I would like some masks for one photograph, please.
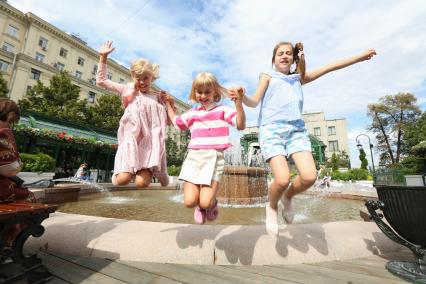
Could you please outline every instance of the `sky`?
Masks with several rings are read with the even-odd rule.
[[[245,87],[249,96],[254,92],[261,72],[270,68],[273,47],[279,41],[303,42],[308,72],[337,60],[356,55],[370,48],[376,49],[378,55],[370,60],[328,74],[304,86],[304,112],[323,111],[327,119],[346,118],[352,167],[360,167],[355,138],[362,133],[369,135],[375,145],[374,135],[366,130],[372,119],[366,116],[368,104],[377,103],[380,97],[405,92],[413,92],[422,111],[426,110],[426,0],[380,0],[376,1],[330,0],[315,1],[275,0],[260,1],[254,0],[220,0],[214,1],[192,0],[144,0],[140,1],[118,0],[78,0],[68,1],[46,0],[7,1],[22,12],[31,12],[66,32],[78,34],[91,48],[98,49],[105,40],[112,40],[116,48],[110,57],[127,67],[136,58],[144,57],[160,65],[160,78],[156,81],[157,85],[183,101],[188,102],[188,96],[194,76],[201,71],[213,72],[225,87],[240,85]],[[256,126],[258,109],[246,108],[247,126]],[[364,137],[359,140],[368,150],[368,140]],[[379,153],[375,152],[373,155],[377,166]],[[367,150],[367,158],[370,165],[370,154]]]

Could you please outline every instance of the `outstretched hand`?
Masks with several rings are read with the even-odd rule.
[[[99,54],[102,56],[107,56],[116,48],[112,47],[112,41],[107,41],[100,47]]]
[[[374,56],[377,54],[375,49],[369,49],[367,50],[360,55],[360,60],[358,61],[362,61],[369,60]]]
[[[170,95],[165,91],[160,91],[160,95],[159,93],[160,98],[164,104],[165,103],[166,105],[170,105],[173,109],[175,108],[174,105],[174,100],[172,96]]]
[[[245,89],[242,87],[234,87],[229,89],[229,98],[235,103],[239,102],[238,103],[242,102],[243,97],[245,93]]]

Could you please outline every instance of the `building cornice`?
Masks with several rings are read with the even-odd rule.
[[[24,21],[25,19],[25,14],[19,10],[13,7],[6,2],[2,1],[0,1],[0,10],[2,10],[6,12],[6,13],[15,17],[19,19],[20,20]]]
[[[93,57],[98,58],[99,56],[98,52],[94,49],[85,44],[74,37],[52,25],[34,14],[30,12],[25,13],[29,23],[40,27],[44,30],[46,30],[58,37],[64,40],[78,49],[83,50],[88,53]],[[124,73],[130,73],[130,70],[122,65],[111,59],[108,59],[108,64],[119,70]]]

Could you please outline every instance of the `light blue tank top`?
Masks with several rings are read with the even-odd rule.
[[[303,100],[303,94],[300,81],[300,75],[296,74],[286,75],[273,70],[270,70],[262,73],[271,76],[267,90],[261,100],[261,105],[259,114],[258,125],[259,126],[272,123],[276,121],[284,121],[282,120],[290,121],[302,119]]]

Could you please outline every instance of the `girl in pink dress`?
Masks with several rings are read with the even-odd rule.
[[[152,82],[159,77],[159,65],[150,63],[147,59],[139,59],[133,62],[130,68],[133,83],[124,84],[120,84],[107,79],[107,57],[114,49],[112,46],[112,41],[108,41],[102,45],[99,52],[100,59],[96,81],[98,85],[112,91],[120,94],[125,111],[121,118],[117,135],[118,141],[118,149],[115,157],[114,172],[112,178],[112,183],[116,185],[127,185],[133,178],[137,187],[147,187],[150,183],[153,176],[157,178],[163,187],[169,184],[169,178],[167,173],[166,154],[165,147],[167,116],[165,107],[160,99],[158,92],[154,93],[151,87]]]

